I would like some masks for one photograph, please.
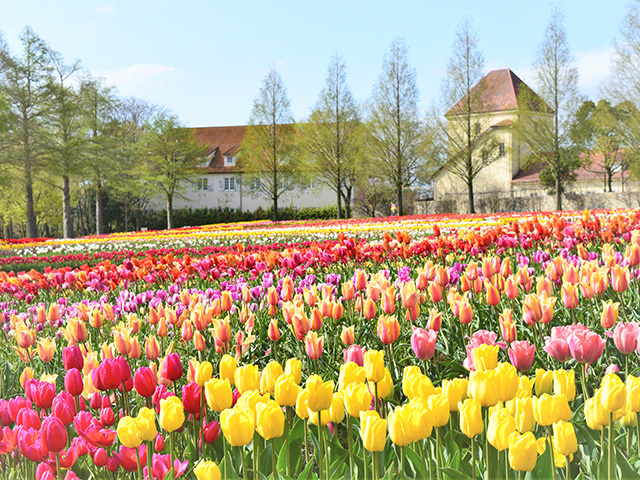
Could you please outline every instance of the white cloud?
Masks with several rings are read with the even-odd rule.
[[[124,69],[120,70],[102,72],[102,74],[108,84],[114,84],[124,95],[135,95],[144,94],[145,90],[165,80],[170,76],[178,73],[178,70],[169,66],[157,64],[134,64]]]
[[[113,14],[115,11],[115,5],[113,4],[107,4],[109,5],[96,6],[93,8],[94,12],[104,14]]]

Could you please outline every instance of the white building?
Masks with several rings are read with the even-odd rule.
[[[192,129],[198,142],[206,147],[206,158],[199,166],[200,173],[189,181],[181,181],[179,194],[174,198],[173,209],[192,208],[228,208],[252,212],[260,207],[266,210],[272,206],[272,200],[253,189],[240,168],[236,167],[236,158],[246,131],[247,126],[231,126],[229,127],[201,127]],[[315,181],[310,181],[306,186],[283,194],[278,201],[279,208],[294,207],[298,208],[321,207],[335,205],[335,192]],[[164,209],[164,201],[152,201],[152,209]]]

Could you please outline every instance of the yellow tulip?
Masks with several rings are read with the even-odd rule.
[[[490,345],[484,344],[475,348],[472,352],[475,369],[481,372],[497,368],[498,364],[498,355],[500,347],[497,345],[492,346]]]
[[[496,410],[490,415],[487,430],[487,437],[490,444],[500,451],[507,449],[509,446],[509,436],[516,431],[516,422],[506,409],[502,408]]]
[[[484,372],[475,371],[470,373],[469,379],[468,394],[470,398],[478,399],[483,407],[489,407],[497,404],[500,400],[500,391],[499,384],[501,381],[501,376],[499,372],[495,370],[482,371]]]
[[[182,427],[185,420],[184,408],[181,399],[175,396],[171,396],[164,399],[160,400],[160,418],[159,420],[161,428],[168,432],[172,432]]]
[[[353,417],[359,417],[361,412],[364,411],[369,410],[373,397],[366,385],[361,383],[351,383],[343,391],[344,402],[347,413]]]
[[[509,463],[512,469],[516,471],[532,471],[535,467],[538,455],[536,438],[533,433],[529,432],[522,434],[514,432],[509,439]]]
[[[498,365],[497,370],[500,375],[500,401],[505,402],[514,398],[517,392],[519,384],[517,369],[509,363],[503,362]]]
[[[571,420],[572,414],[567,398],[564,394],[559,394],[553,396],[555,402],[555,406],[557,414],[557,420],[555,421],[561,420],[567,422]]]
[[[553,424],[553,441],[554,449],[566,456],[575,453],[577,450],[577,440],[574,428],[570,422],[560,421]]]
[[[196,476],[197,480],[221,480],[221,472],[219,468],[215,462],[211,461],[201,461],[194,467],[194,473]]]
[[[458,378],[456,379],[443,381],[443,394],[448,398],[451,411],[458,411],[458,404],[466,399],[467,395],[468,381],[467,379]]]
[[[410,435],[413,441],[421,440],[430,436],[433,428],[433,419],[426,400],[420,397],[417,397],[412,400],[408,404],[411,410],[409,426]]]
[[[140,410],[135,420],[138,430],[138,435],[142,441],[152,441],[156,439],[157,431],[155,417],[155,411],[146,407],[140,408]]]
[[[330,421],[334,424],[340,423],[344,420],[345,414],[345,410],[344,397],[342,392],[334,393],[332,401],[331,406],[329,410]]]
[[[284,432],[284,425],[285,419],[283,410],[275,401],[271,400],[266,403],[260,403],[256,405],[256,428],[259,434],[266,440],[274,438],[278,438],[282,436]]]
[[[296,358],[291,358],[286,361],[284,373],[292,376],[296,384],[300,385],[302,376],[302,365],[301,361]]]
[[[601,406],[608,412],[613,412],[621,409],[625,406],[627,394],[626,386],[625,385],[616,374],[608,374],[603,379],[601,388],[602,392],[601,397]]]
[[[554,394],[564,394],[569,402],[574,401],[576,393],[575,378],[575,370],[566,371],[568,370],[553,370],[554,390]]]
[[[309,391],[305,389],[300,392],[297,398],[295,407],[297,416],[302,419],[306,419],[309,418],[308,402],[309,396]]]
[[[410,391],[410,386],[412,377],[416,375],[421,375],[422,373],[418,366],[413,365],[404,367],[403,371],[402,382],[402,390],[404,395],[408,398],[412,398]]]
[[[410,428],[408,424],[408,419],[410,412],[408,406],[406,405],[402,407],[397,407],[394,411],[390,413],[388,417],[389,437],[394,444],[402,447],[410,444],[412,440],[409,432]]]
[[[537,423],[541,426],[548,426],[554,423],[558,420],[558,414],[556,400],[550,395],[544,394],[539,397],[533,397],[533,401],[534,417]]]
[[[296,383],[293,376],[289,374],[282,374],[276,382],[274,396],[277,403],[282,406],[287,406],[294,407],[301,389]]]
[[[212,378],[206,382],[204,386],[205,396],[208,405],[213,411],[220,412],[232,406],[233,400],[233,394],[228,379],[220,379]]]
[[[543,369],[536,369],[535,384],[535,391],[537,396],[539,397],[546,393],[550,394],[552,390],[554,381],[553,376],[553,371],[547,371]]]
[[[629,375],[626,382],[627,392],[627,408],[631,411],[636,413],[640,411],[640,377],[636,377]]]
[[[220,415],[220,425],[227,442],[232,446],[244,446],[251,442],[254,435],[255,424],[252,413],[248,411],[237,410],[236,408],[224,410]]]
[[[269,362],[263,370],[260,379],[260,392],[263,394],[268,393],[273,396],[275,392],[275,386],[278,378],[284,373],[281,365],[277,361],[273,360]]]
[[[609,420],[608,414],[601,404],[601,390],[597,390],[594,396],[586,400],[584,405],[586,422],[588,427],[593,430],[602,430],[603,427],[608,426]]]
[[[467,437],[471,438],[482,433],[484,430],[484,426],[482,416],[482,407],[479,401],[475,399],[466,399],[464,402],[459,404],[460,420],[460,429]]]
[[[242,394],[238,399],[234,409],[249,412],[252,416],[255,424],[256,420],[257,408],[258,404],[268,403],[270,399],[268,394],[261,395],[258,390],[251,390]]]
[[[235,372],[237,368],[237,363],[235,357],[225,354],[222,358],[220,362],[220,379],[227,379],[232,386],[235,385],[234,380],[235,376]]]
[[[309,393],[308,404],[308,409],[315,412],[323,410],[329,409],[333,398],[334,382],[330,381],[324,382],[320,376],[314,374],[309,377],[306,382],[306,389]]]
[[[522,398],[527,397],[531,397],[532,395],[533,387],[535,383],[535,379],[531,379],[525,376],[521,376],[519,379],[518,389],[516,393],[516,397]]]
[[[513,415],[516,421],[516,428],[520,433],[524,433],[528,431],[534,431],[536,423],[533,410],[533,398],[526,398],[518,398],[514,399],[515,413]]]
[[[427,403],[431,412],[432,416],[433,425],[436,427],[440,427],[446,425],[449,420],[450,410],[449,401],[447,397],[440,393],[435,395],[430,396],[427,400]]]
[[[260,385],[259,376],[259,370],[257,365],[246,365],[245,366],[239,367],[235,370],[234,378],[236,387],[241,394],[248,391],[254,390],[258,390]]]
[[[393,381],[389,370],[385,366],[384,370],[385,374],[381,380],[373,385],[370,386],[371,390],[375,393],[377,387],[377,397],[380,399],[384,399],[393,394],[394,388]]]
[[[338,390],[343,391],[349,384],[354,383],[364,383],[366,377],[366,373],[364,368],[357,365],[355,362],[351,361],[344,363],[340,366],[340,370],[338,384]]]
[[[403,390],[406,396],[411,400],[417,397],[426,399],[431,395],[435,394],[436,390],[428,376],[419,373],[411,376],[407,379],[403,378]]]
[[[202,387],[212,376],[213,372],[213,367],[211,363],[207,361],[203,362],[198,362],[196,365],[194,380],[198,385]]]
[[[386,441],[386,420],[381,419],[376,411],[370,410],[361,413],[361,423],[360,432],[364,448],[368,451],[372,452],[379,451],[383,451]]]
[[[364,366],[367,380],[370,382],[380,382],[383,378],[385,374],[384,359],[384,351],[369,350],[365,352],[364,359]]]
[[[142,443],[142,439],[139,436],[139,430],[137,425],[135,419],[129,416],[125,416],[120,419],[117,426],[117,435],[121,444],[129,448],[136,448]]]

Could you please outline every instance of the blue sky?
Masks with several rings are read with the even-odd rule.
[[[416,70],[423,112],[437,98],[458,25],[468,16],[477,32],[487,71],[507,67],[536,88],[530,72],[554,3],[544,0],[472,1],[451,0],[377,1],[342,0],[178,1],[64,1],[0,0],[0,29],[15,53],[19,49],[18,36],[27,24],[69,62],[79,58],[85,68],[116,86],[122,96],[133,95],[167,107],[187,126],[237,125],[246,123],[263,78],[270,66],[275,66],[283,77],[295,118],[301,120],[308,116],[322,87],[331,55],[338,50],[344,57],[350,86],[357,100],[366,100],[381,69],[383,57],[394,36],[405,36],[409,47],[409,61]],[[629,2],[618,0],[565,0],[558,3],[565,14],[565,27],[581,76],[579,85],[582,93],[594,99],[599,98],[599,86],[607,79],[613,39],[620,36],[619,29]]]

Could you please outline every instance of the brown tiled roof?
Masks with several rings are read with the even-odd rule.
[[[228,167],[224,165],[224,155],[235,155],[239,149],[247,129],[247,126],[230,126],[228,127],[203,127],[191,128],[195,135],[197,141],[207,147],[206,153],[207,157],[212,155],[212,160],[206,170],[212,173],[221,173],[235,170],[235,167]]]
[[[576,170],[576,181],[598,181],[603,179],[604,173],[604,162],[602,154],[595,152],[591,152],[589,162],[585,162],[580,168]],[[521,170],[513,177],[512,182],[517,183],[531,183],[540,181],[539,174],[546,165],[544,162],[536,162],[525,170]],[[625,166],[623,172],[619,171],[613,174],[613,179],[620,178],[621,174],[629,175],[629,167],[624,160],[624,151],[619,151],[616,157],[619,163]]]
[[[518,109],[518,98],[521,93],[525,92],[535,98],[537,103],[545,106],[548,111],[552,111],[519,77],[509,69],[492,70],[471,89],[472,95],[479,93],[478,103],[473,108],[473,113],[479,113],[494,112]],[[464,99],[460,99],[444,116],[464,114]]]

